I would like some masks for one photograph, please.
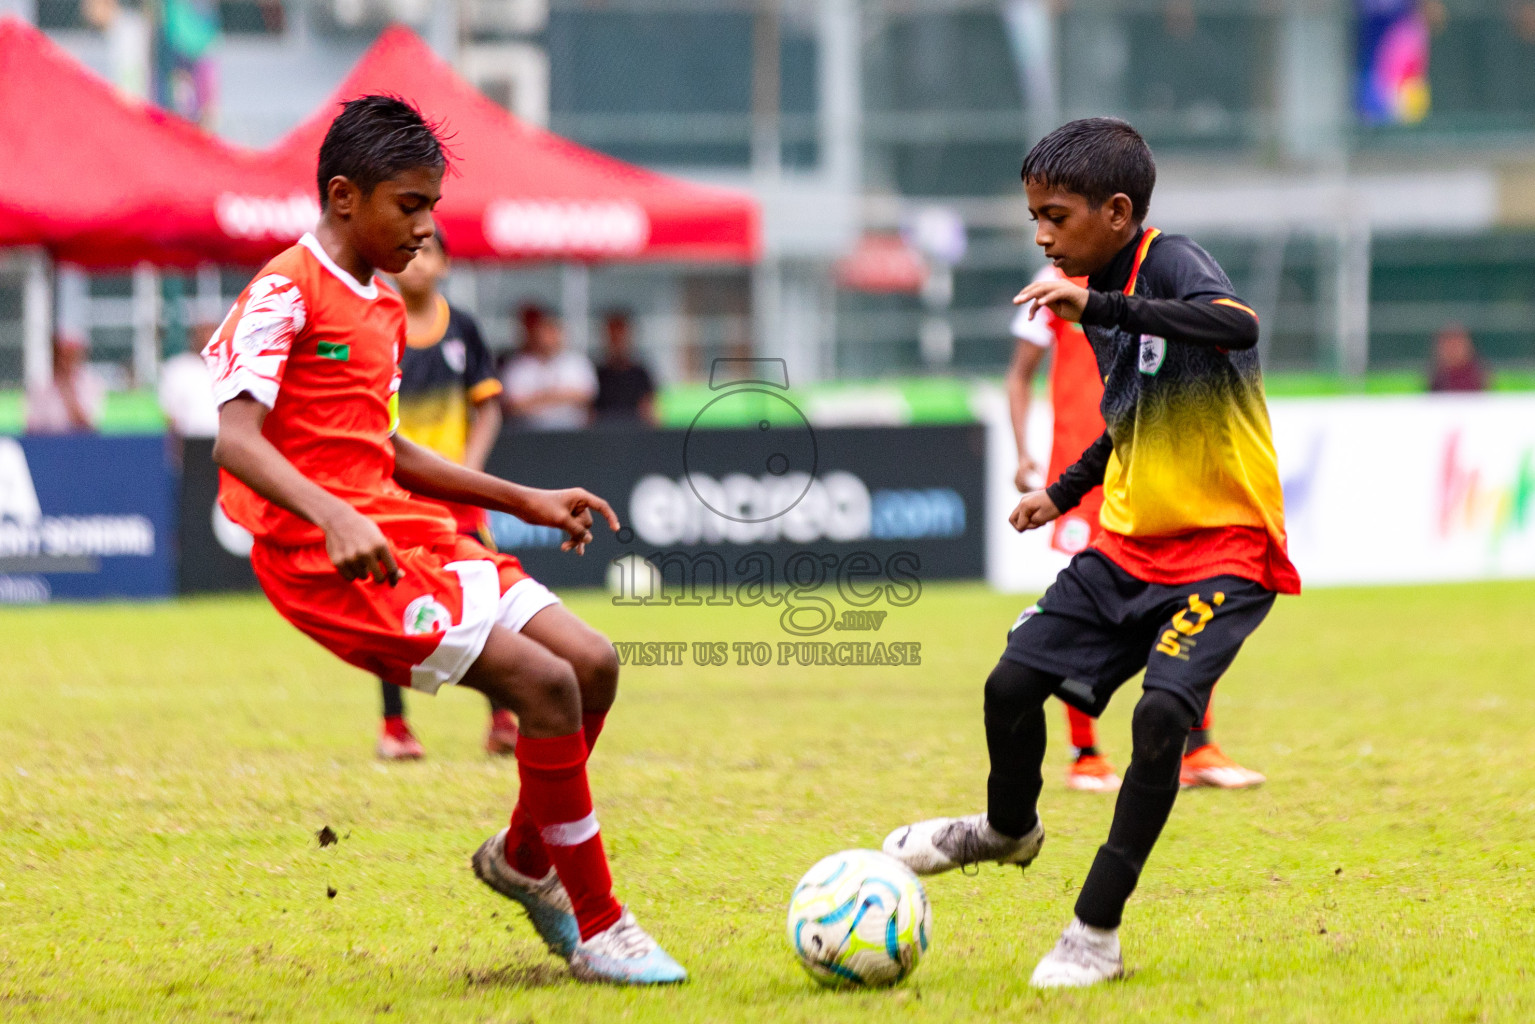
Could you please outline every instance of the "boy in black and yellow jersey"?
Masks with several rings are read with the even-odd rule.
[[[407,340],[400,359],[399,434],[452,461],[481,471],[503,423],[498,401],[502,388],[474,318],[449,304],[438,289],[450,266],[440,228],[394,280],[407,310]],[[403,690],[381,680],[384,720],[377,746],[378,755],[385,759],[417,759],[425,752],[406,722]],[[516,718],[510,711],[493,708],[485,749],[494,754],[512,754],[518,737]],[[448,504],[461,532],[493,548],[483,508]]]
[[[1207,708],[1210,691],[1281,593],[1299,593],[1300,581],[1287,555],[1282,495],[1257,356],[1258,323],[1214,260],[1193,241],[1143,226],[1156,174],[1151,152],[1134,128],[1117,119],[1095,118],[1068,123],[1042,139],[1026,157],[1022,174],[1038,243],[1065,277],[1088,277],[1086,288],[1067,279],[1032,283],[1014,301],[1083,325],[1104,380],[1105,433],[1049,486],[1024,495],[1009,520],[1020,531],[1043,526],[1075,506],[1092,487],[1103,485],[1102,536],[1075,557],[1037,604],[1021,613],[985,686],[985,722],[990,762],[987,811],[967,817],[934,819],[895,830],[883,849],[922,875],[984,861],[1025,866],[1037,856],[1044,836],[1036,809],[1046,742],[1045,702],[1053,695],[1096,717],[1118,687],[1144,668],[1143,692],[1132,719],[1133,749],[1109,833],[1085,879],[1071,923],[1031,976],[1035,987],[1087,985],[1123,975],[1118,933],[1123,908],[1176,800],[1185,737]]]

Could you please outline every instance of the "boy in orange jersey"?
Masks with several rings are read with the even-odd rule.
[[[377,273],[400,273],[429,239],[447,160],[439,138],[414,107],[394,97],[368,96],[345,103],[322,142],[317,169],[322,216],[314,232],[272,260],[243,292],[204,353],[214,374],[221,419],[214,455],[221,468],[220,502],[227,515],[255,535],[251,564],[265,593],[282,616],[343,660],[397,685],[435,693],[442,685],[463,684],[518,714],[523,734],[517,749],[520,789],[510,826],[486,840],[471,860],[477,876],[497,892],[522,904],[543,940],[584,981],[649,984],[682,981],[687,976],[615,899],[585,768],[616,691],[618,661],[608,640],[571,614],[511,556],[495,554],[460,534],[443,501],[477,505],[568,532],[565,549],[585,553],[595,510],[616,530],[618,521],[606,501],[580,488],[538,491],[462,467],[396,435],[400,356],[406,337],[405,305]]]
[[[1083,325],[1104,382],[1104,432],[1049,487],[1024,494],[1009,520],[1020,531],[1046,526],[1072,509],[1096,486],[1104,488],[1100,535],[1062,570],[1040,601],[1020,614],[985,685],[984,722],[990,764],[985,811],[963,817],[931,819],[895,829],[882,848],[921,875],[984,862],[1028,866],[1039,854],[1045,834],[1037,810],[1047,738],[1044,704],[1055,696],[1096,717],[1122,684],[1144,669],[1143,690],[1132,717],[1133,747],[1108,834],[1083,882],[1072,920],[1030,976],[1038,988],[1091,985],[1124,976],[1119,932],[1123,911],[1177,798],[1186,736],[1207,708],[1211,690],[1281,593],[1299,593],[1300,580],[1288,557],[1281,489],[1257,354],[1258,322],[1214,260],[1192,240],[1144,226],[1156,177],[1151,151],[1131,125],[1109,117],[1070,122],[1045,136],[1025,158],[1022,174],[1036,240],[1063,276],[1025,286],[1014,301]]]
[[[1106,429],[1099,407],[1104,390],[1094,353],[1080,324],[1057,317],[1047,309],[1020,308],[1010,328],[1018,343],[1006,378],[1010,412],[1019,458],[1014,484],[1021,493],[1036,489],[1044,480],[1055,480]],[[1265,777],[1227,757],[1211,738],[1212,721],[1210,708],[1188,736],[1180,776],[1182,787],[1248,788],[1263,784]],[[1094,718],[1068,704],[1064,704],[1074,754],[1067,773],[1067,788],[1090,792],[1116,792],[1122,781],[1098,748]],[[1053,426],[1050,462],[1043,479],[1027,448],[1027,428],[1034,377],[1047,352],[1053,351],[1049,385]],[[1099,515],[1103,500],[1102,487],[1093,487],[1076,508],[1062,514],[1052,525],[1051,547],[1073,556],[1089,547],[1101,534]],[[1035,283],[1062,279],[1059,270],[1047,265],[1034,278]],[[1085,287],[1086,278],[1075,278],[1072,282]]]

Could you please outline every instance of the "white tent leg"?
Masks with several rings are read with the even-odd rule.
[[[53,299],[50,260],[45,251],[38,250],[28,255],[23,295],[23,340],[24,380],[28,388],[45,386],[52,374]]]
[[[567,262],[562,266],[561,285],[561,307],[566,345],[572,350],[592,356],[590,330],[591,319],[590,298],[590,272],[587,264],[579,262]]]
[[[132,282],[132,311],[133,345],[132,365],[134,385],[141,388],[153,386],[156,380],[159,361],[159,343],[160,281],[158,272],[152,264],[141,263],[134,267]]]

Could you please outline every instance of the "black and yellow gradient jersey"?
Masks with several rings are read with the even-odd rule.
[[[1105,533],[1096,546],[1132,575],[1149,582],[1176,584],[1227,574],[1251,579],[1279,592],[1298,593],[1301,582],[1288,558],[1282,492],[1257,353],[1257,315],[1237,298],[1225,274],[1211,256],[1189,238],[1145,228],[1104,267],[1088,278],[1089,297],[1082,321],[1105,382],[1102,409],[1107,431],[1048,491],[1063,512],[1100,481],[1106,494],[1100,518]]]
[[[399,432],[411,441],[420,444],[457,463],[464,462],[472,406],[501,394],[502,386],[495,375],[492,360],[473,317],[451,306],[439,295],[437,319],[430,331],[420,335],[409,335],[400,363]]]

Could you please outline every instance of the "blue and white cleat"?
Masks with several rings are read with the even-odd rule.
[[[626,985],[650,985],[680,983],[687,980],[687,972],[654,941],[638,924],[628,909],[624,909],[618,921],[607,929],[580,943],[570,959],[572,973],[578,980]]]
[[[533,879],[518,872],[507,863],[505,855],[505,841],[509,829],[503,829],[482,844],[472,857],[472,867],[477,877],[496,892],[522,905],[535,929],[552,954],[569,962],[580,941],[580,935],[570,899],[553,868],[541,879]]]

